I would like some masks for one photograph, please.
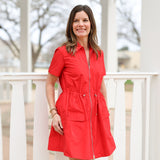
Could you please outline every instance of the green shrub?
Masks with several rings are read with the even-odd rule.
[[[133,82],[131,80],[127,80],[125,83],[125,85],[128,84],[133,85]]]

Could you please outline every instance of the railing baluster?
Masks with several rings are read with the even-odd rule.
[[[105,80],[106,87],[107,91],[107,101],[108,109],[116,107],[115,106],[115,90],[116,92],[115,88],[116,88],[115,84],[114,79],[108,79],[110,80]]]
[[[10,89],[11,91],[9,83],[6,83],[6,97],[5,97],[7,101],[10,100]]]
[[[116,160],[125,160],[126,158],[126,131],[125,110],[125,90],[124,86],[125,80],[115,80],[116,82],[117,87],[116,90],[116,100],[115,109],[114,130],[114,136],[116,145],[116,149],[113,155],[113,159]]]
[[[65,156],[64,155],[62,152],[54,152],[55,154],[55,160],[69,160],[69,158]]]
[[[3,95],[4,95],[3,82],[1,82],[0,85],[0,100],[3,100],[4,99]]]
[[[1,116],[1,109],[0,111],[0,160],[3,160],[3,147],[2,134],[2,129]]]
[[[23,86],[25,82],[26,81],[11,81],[12,89],[11,109],[10,126],[10,160],[26,160],[26,131],[25,116],[24,103]]]
[[[145,152],[144,150],[145,154],[145,160],[149,160],[149,140],[150,134],[149,129],[150,115],[150,91],[151,87],[150,89],[151,78],[149,75],[146,79],[146,84],[145,82],[146,87],[145,85],[146,91],[146,110],[145,108],[146,112],[146,115],[145,120],[146,118],[145,123]]]
[[[100,158],[96,158],[96,160],[108,160],[110,158],[106,157],[102,157]]]
[[[48,143],[48,133],[49,135],[48,126],[48,110],[46,98],[45,84],[45,80],[35,80],[34,82],[36,85],[35,106],[34,111],[34,127],[33,144],[33,160],[48,160],[49,158],[49,153],[47,149]]]
[[[142,80],[134,80],[133,97],[132,111],[131,118],[131,135],[130,152],[130,160],[142,160],[142,90],[142,86],[141,84]]]

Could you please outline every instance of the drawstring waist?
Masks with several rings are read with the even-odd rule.
[[[88,92],[86,91],[77,91],[73,90],[75,91],[69,90],[64,90],[63,89],[62,94],[64,93],[65,95],[65,93],[70,94],[79,94],[85,97],[85,96],[89,96],[89,94],[90,94],[94,95],[96,98],[100,93],[100,91],[92,91],[89,93],[89,90]]]

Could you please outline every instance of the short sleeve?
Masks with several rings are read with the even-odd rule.
[[[62,71],[64,67],[64,57],[62,53],[58,47],[57,49],[56,49],[51,62],[48,72],[53,75],[59,77],[60,76]]]
[[[104,60],[104,54],[102,50],[101,52],[101,58],[102,68],[102,72],[103,76],[106,75],[106,72]]]

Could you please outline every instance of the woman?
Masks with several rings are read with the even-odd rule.
[[[90,8],[86,5],[78,5],[72,9],[68,22],[66,32],[67,42],[60,47],[56,49],[51,63],[49,69],[47,80],[46,89],[47,97],[50,108],[50,112],[52,116],[52,125],[49,138],[48,150],[63,152],[65,156],[69,157],[70,160],[79,160],[83,159],[88,160],[108,156],[115,150],[115,144],[113,138],[110,132],[109,114],[106,103],[107,99],[105,84],[103,78],[105,74],[104,57],[103,52],[97,44],[96,26],[93,14]],[[54,85],[58,78],[59,78],[62,91],[55,105],[54,92]]]

